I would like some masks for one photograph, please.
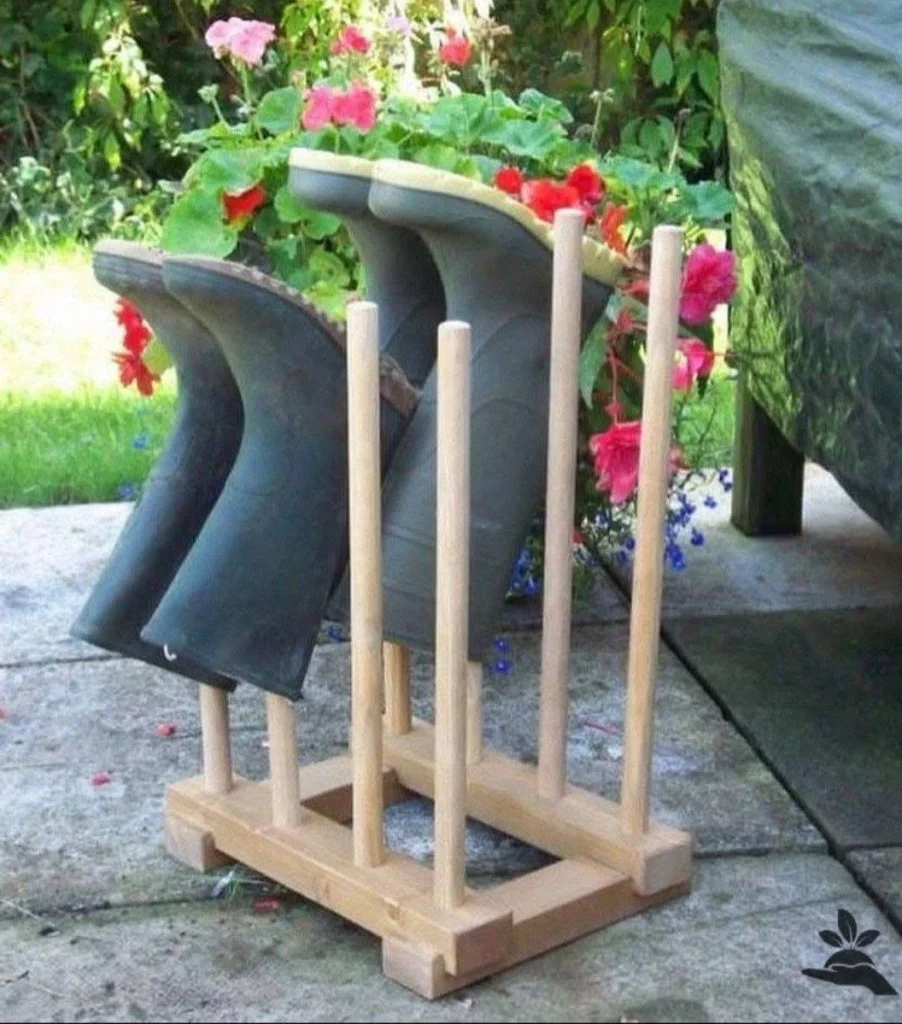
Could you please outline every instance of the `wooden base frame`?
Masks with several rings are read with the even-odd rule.
[[[490,890],[466,891],[463,904],[445,911],[433,902],[433,870],[401,854],[387,849],[382,863],[374,867],[355,866],[352,831],[352,760],[346,755],[298,769],[301,800],[300,824],[290,829],[273,825],[271,782],[250,782],[236,776],[227,793],[209,793],[201,776],[168,786],[165,803],[165,828],[169,853],[200,871],[236,860],[350,920],[383,939],[383,973],[428,999],[436,998],[689,891],[692,842],[687,834],[652,823],[647,833],[633,841],[619,830],[618,806],[570,785],[560,801],[539,798],[537,769],[487,750],[482,760],[468,771],[466,814],[564,859]],[[434,791],[433,727],[416,719],[406,735],[384,734],[383,796],[386,807],[417,793],[431,797]]]

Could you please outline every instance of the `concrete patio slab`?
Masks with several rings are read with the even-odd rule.
[[[820,612],[813,611],[671,619],[666,625],[668,639],[724,704],[739,725],[834,844],[842,850],[859,846],[902,845],[902,607]]]
[[[848,856],[849,863],[856,874],[868,887],[872,892],[876,893],[887,909],[897,928],[902,930],[902,846],[882,849],[852,851]]]
[[[69,636],[69,628],[80,610],[101,570],[132,507],[128,502],[34,509],[28,508],[0,511],[0,665],[102,657],[109,656],[100,650]]]
[[[154,668],[120,660],[31,666],[0,671],[0,690],[9,715],[0,725],[0,784],[9,831],[0,849],[0,897],[31,908],[89,906],[181,899],[208,893],[210,883],[180,868],[166,856],[162,846],[161,807],[164,785],[199,772],[199,727],[194,686]],[[658,702],[654,810],[664,820],[694,832],[699,854],[825,848],[822,838],[676,659],[665,653]],[[616,799],[622,758],[623,680],[626,644],[624,623],[575,630],[569,777],[575,782]],[[511,673],[487,679],[485,697],[486,741],[521,760],[535,760],[539,637],[532,632],[511,636]],[[326,645],[317,649],[299,713],[299,751],[304,762],[330,757],[344,749],[349,713],[349,653],[346,645]],[[263,700],[251,687],[240,687],[231,703],[235,769],[253,779],[267,775]],[[501,871],[509,873],[536,866],[536,853],[486,829],[471,831],[470,868],[473,877]],[[400,847],[428,861],[432,848],[421,803],[393,811],[392,836]],[[414,661],[414,700],[417,713],[431,717],[432,669],[426,658]],[[175,722],[178,732],[168,739],[156,735],[160,722]],[[108,772],[112,782],[97,788],[90,784],[95,772]]]
[[[899,999],[876,997],[865,989],[835,986],[803,976],[802,967],[820,967],[829,951],[816,932],[835,926],[839,906],[855,914],[860,929],[876,928],[884,934],[868,949],[885,978],[902,990],[902,944],[841,866],[825,855],[787,854],[710,860],[700,864],[691,896],[614,926],[433,1004],[427,1003],[382,977],[378,941],[315,905],[288,899],[276,913],[253,913],[246,894],[229,901],[124,908],[53,919],[56,930],[41,936],[43,922],[25,918],[0,923],[0,1020],[161,1021],[701,1021],[899,1021]]]
[[[800,537],[746,538],[729,524],[729,497],[715,479],[690,492],[697,509],[693,521],[706,537],[702,547],[686,546],[687,569],[677,572],[668,566],[665,576],[664,619],[751,612],[894,606],[902,607],[902,545],[896,544],[848,497],[828,471],[809,463],[805,470],[803,533]],[[628,587],[631,567],[617,571],[617,575]],[[712,510],[704,505],[704,496],[710,496],[719,504]]]

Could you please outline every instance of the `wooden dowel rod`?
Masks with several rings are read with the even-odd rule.
[[[199,695],[201,723],[204,788],[208,793],[221,794],[228,792],[232,787],[233,780],[230,741],[228,695],[227,690],[200,683]]]
[[[269,750],[272,815],[273,825],[282,828],[292,828],[298,826],[301,821],[298,762],[295,726],[295,708],[291,701],[277,694],[266,693],[266,709]]]
[[[475,764],[482,760],[483,754],[483,718],[482,705],[483,667],[481,663],[470,661],[467,667],[467,711],[466,734],[467,764]]]
[[[378,324],[378,306],[369,302],[355,302],[348,306],[347,335],[349,446],[349,506],[352,688],[351,735],[353,798],[353,844],[355,864],[360,867],[377,867],[384,859],[382,756],[382,701],[383,679],[381,517],[380,394]]]
[[[576,478],[579,358],[580,354],[582,274],[582,244],[585,222],[581,211],[560,210],[554,220],[554,244],[545,539],[538,784],[540,796],[557,800],[564,794],[566,779],[570,637],[572,605],[572,560]]]
[[[652,245],[648,322],[639,467],[635,562],[632,588],[621,809],[622,829],[631,837],[645,832],[648,826],[655,687],[657,673],[663,577],[663,554],[671,443],[672,381],[681,284],[682,232],[677,226],[660,226],[654,230]]]
[[[402,735],[411,732],[410,661],[409,650],[404,646],[389,642],[383,644],[384,681],[385,689],[385,723],[390,735]]]
[[[466,323],[449,321],[439,327],[438,354],[436,640],[435,667],[435,822],[434,901],[441,909],[451,909],[463,903],[465,883],[466,803],[466,754],[470,484],[470,328]]]

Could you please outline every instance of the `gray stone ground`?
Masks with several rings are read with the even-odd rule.
[[[244,871],[219,899],[210,898],[216,876],[198,876],[168,858],[162,846],[160,812],[164,784],[197,771],[199,730],[193,687],[138,663],[101,656],[65,635],[128,510],[122,505],[0,513],[0,807],[0,1020],[593,1020],[603,1021],[902,1020],[902,1000],[810,980],[800,968],[821,966],[829,950],[817,937],[843,906],[882,936],[869,949],[882,973],[902,992],[902,940],[855,877],[890,902],[902,898],[902,849],[856,851],[846,866],[829,856],[823,837],[670,650],[663,650],[657,706],[654,813],[695,833],[697,860],[691,896],[580,941],[433,1005],[381,977],[378,941],[312,904],[285,896],[277,913],[254,913],[252,900],[268,890],[264,881]],[[668,608],[708,615],[726,600],[736,607],[835,607],[850,604],[902,604],[898,554],[823,474],[814,473],[808,496],[808,537],[793,541],[747,542],[725,526],[726,504],[713,513],[706,544],[685,574],[666,579]],[[574,636],[569,775],[578,783],[616,797],[621,754],[627,609],[615,588],[601,586]],[[487,681],[486,741],[522,759],[534,759],[538,636],[511,631],[513,670]],[[318,759],[342,750],[347,728],[349,671],[345,644],[318,649],[299,718],[302,760]],[[479,886],[539,865],[542,855],[488,829],[473,827],[469,837],[469,879]],[[232,702],[236,768],[252,778],[265,775],[264,718],[260,696],[243,687]],[[430,806],[419,800],[391,810],[387,829],[392,843],[428,861]],[[419,714],[430,714],[430,665],[423,659],[415,664],[415,701]],[[178,728],[173,738],[159,737],[156,725],[172,721]],[[508,623],[523,628],[532,613],[520,609]],[[91,775],[109,772],[111,784],[93,788]]]

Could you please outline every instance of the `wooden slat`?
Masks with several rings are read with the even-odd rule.
[[[686,833],[652,822],[644,835],[626,836],[620,826],[619,805],[569,784],[563,798],[554,802],[538,796],[536,768],[487,750],[479,763],[469,766],[466,805],[468,815],[561,858],[589,858],[630,876],[638,893],[648,895],[687,881],[691,874],[691,838]],[[400,737],[385,737],[384,751],[387,764],[394,768],[403,787],[431,798],[434,789],[433,726],[415,719],[410,733]]]
[[[565,860],[498,887],[490,895],[498,907],[511,910],[513,921],[513,940],[509,954],[502,962],[482,965],[469,972],[452,975],[446,969],[441,957],[423,945],[391,937],[383,939],[383,970],[387,976],[427,998],[434,999],[611,924],[620,919],[646,910],[688,892],[688,882],[649,896],[638,896],[633,891],[630,879],[615,871],[580,860]]]
[[[482,894],[467,892],[463,905],[447,912],[439,909],[431,899],[433,871],[411,859],[388,850],[383,864],[373,868],[354,865],[352,833],[348,828],[312,811],[306,811],[302,827],[291,830],[273,828],[268,784],[236,779],[233,789],[224,796],[205,794],[201,780],[193,779],[169,786],[166,793],[166,814],[194,822],[211,833],[218,850],[378,935],[408,937],[439,952],[448,971],[457,973],[489,958],[498,961],[509,953],[513,915]]]
[[[293,828],[300,824],[301,816],[294,704],[283,696],[268,692],[265,696],[269,747],[270,783],[274,823],[279,827]]]
[[[383,645],[385,701],[385,724],[391,734],[403,734],[409,731],[411,724],[410,661],[410,649],[398,644],[387,642]]]

